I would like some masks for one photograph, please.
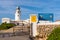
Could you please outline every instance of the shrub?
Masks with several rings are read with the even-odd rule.
[[[49,35],[47,40],[60,40],[60,27],[58,27],[54,29],[50,35]]]
[[[8,29],[15,26],[15,24],[9,23],[2,23],[0,26],[0,30]]]

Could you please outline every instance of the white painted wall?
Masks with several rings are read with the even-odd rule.
[[[11,19],[10,21],[10,18],[2,18],[2,23],[6,23],[4,22],[9,23],[10,23]]]

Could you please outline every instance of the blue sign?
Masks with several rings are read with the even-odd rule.
[[[39,13],[38,16],[38,21],[42,20],[47,21],[53,21],[53,14],[51,13]]]

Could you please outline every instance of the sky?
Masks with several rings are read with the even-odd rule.
[[[14,19],[15,15],[16,7],[19,6],[20,6],[21,14],[21,20],[25,20],[29,18],[29,15],[33,13],[33,14],[44,13],[53,13],[54,15],[54,20],[60,20],[60,0],[0,0],[0,22],[2,18],[9,18]]]

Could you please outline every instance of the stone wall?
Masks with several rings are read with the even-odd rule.
[[[46,40],[47,38],[54,28],[59,27],[60,25],[38,25],[37,28],[39,40],[42,39],[42,40]]]

